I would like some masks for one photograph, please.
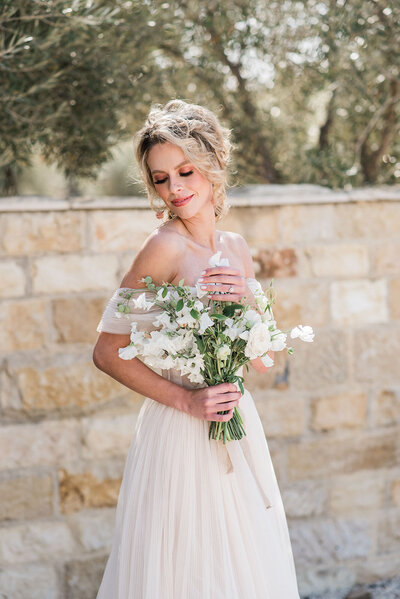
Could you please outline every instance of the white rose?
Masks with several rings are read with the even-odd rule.
[[[247,343],[245,349],[245,355],[251,359],[255,359],[271,349],[271,335],[267,325],[263,322],[258,323],[250,329]]]

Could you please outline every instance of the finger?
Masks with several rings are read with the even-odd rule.
[[[240,276],[225,274],[215,274],[217,275],[204,276],[199,278],[198,281],[200,285],[208,285],[214,283],[223,283],[233,285],[237,285],[245,287],[244,278]]]
[[[216,393],[220,394],[232,392],[237,392],[237,390],[236,386],[232,383],[220,383],[220,384],[207,388],[209,389],[213,389]]]
[[[215,403],[218,404],[218,409],[222,410],[222,407],[224,403],[230,402],[235,400],[237,401],[241,398],[241,393],[236,390],[235,392],[223,394],[215,398]]]
[[[209,291],[210,293],[219,292],[229,293],[233,294],[237,293],[237,287],[236,290],[234,285],[230,283],[222,283],[218,284],[215,284],[201,285],[201,289]]]
[[[213,276],[221,274],[237,276],[243,276],[242,272],[240,270],[225,266],[218,266],[216,267],[211,267],[207,268],[204,270],[204,274],[200,275],[203,277],[209,276]]]
[[[226,414],[217,414],[219,413],[212,414],[211,419],[212,417],[212,421],[221,422],[229,421],[232,418],[233,414],[233,410],[231,410]]]
[[[234,302],[238,302],[242,299],[242,295],[231,293],[220,293],[222,294],[215,293],[217,294],[210,293],[206,298],[210,299],[214,301],[218,301],[227,302],[227,301]]]

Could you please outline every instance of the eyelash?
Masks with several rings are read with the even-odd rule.
[[[191,175],[193,172],[193,170],[190,171],[182,173],[180,173],[180,177],[181,176],[185,177]],[[163,179],[152,182],[155,184],[160,184],[164,183],[167,179],[167,177],[166,177]]]

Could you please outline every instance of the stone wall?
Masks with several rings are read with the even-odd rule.
[[[321,591],[393,576],[400,571],[400,189],[388,188],[332,192],[315,186],[254,186],[232,193],[232,209],[220,227],[243,233],[253,253],[258,277],[266,286],[273,277],[277,293],[276,318],[283,328],[299,323],[313,325],[317,336],[314,344],[301,344],[293,357],[278,354],[276,367],[264,375],[253,373],[246,378],[263,422],[286,509],[301,592]],[[101,311],[144,239],[159,224],[140,199],[105,198],[58,201],[47,198],[5,198],[0,201],[1,356],[0,501],[0,596],[14,599],[94,599],[110,547],[116,503],[125,459],[142,399],[97,370],[90,359]]]

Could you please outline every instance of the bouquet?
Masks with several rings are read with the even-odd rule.
[[[286,346],[287,333],[277,328],[271,306],[275,301],[272,283],[265,294],[260,286],[253,292],[257,309],[253,308],[243,300],[239,303],[210,300],[206,303],[200,300],[207,294],[197,283],[195,292],[181,280],[177,285],[165,284],[155,285],[149,275],[143,279],[152,298],[148,299],[142,289],[128,289],[120,292],[121,299],[116,316],[121,317],[130,313],[130,299],[136,308],[147,310],[156,306],[163,309],[153,322],[156,329],[148,333],[137,330],[137,323],[133,321],[131,328],[130,345],[119,349],[119,357],[126,360],[139,356],[150,367],[162,369],[176,369],[183,375],[187,375],[191,382],[211,386],[226,382],[236,383],[244,394],[243,378],[236,373],[243,366],[248,367],[248,362],[259,357],[265,366],[270,367],[275,363],[268,355],[269,351],[277,352],[286,349],[290,355],[294,349]],[[239,440],[246,434],[239,410],[235,406],[231,420],[224,422],[210,422],[208,438],[223,441]],[[291,330],[290,336],[309,342],[313,341],[314,334],[311,327],[299,325]],[[229,265],[227,259],[220,259],[220,251],[209,260],[210,266]],[[142,293],[135,299],[138,292]]]

